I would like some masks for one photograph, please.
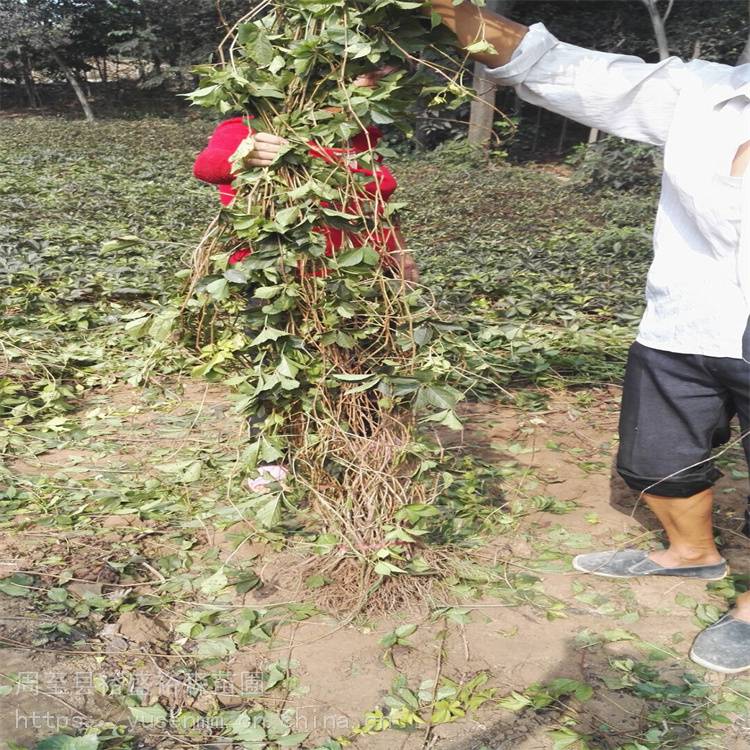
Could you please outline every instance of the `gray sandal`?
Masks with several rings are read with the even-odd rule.
[[[733,674],[750,669],[750,623],[733,618],[730,614],[726,614],[718,621],[701,632],[696,638],[690,652],[690,657],[693,661],[707,669],[727,674]]]
[[[631,549],[619,550],[584,554],[576,556],[572,562],[573,567],[579,571],[596,575],[614,578],[626,578],[642,576],[675,576],[713,581],[722,579],[728,574],[728,567],[725,559],[718,564],[670,568],[662,566],[648,558],[648,553],[641,550]]]

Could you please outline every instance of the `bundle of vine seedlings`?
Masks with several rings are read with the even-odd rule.
[[[423,422],[461,428],[454,411],[463,394],[448,382],[457,346],[424,290],[403,280],[381,248],[383,232],[394,225],[396,204],[386,204],[378,188],[368,196],[363,187],[373,177],[350,169],[352,159],[372,175],[380,159],[371,147],[356,155],[341,145],[371,125],[411,128],[414,102],[427,86],[433,96],[464,96],[459,69],[450,70],[441,63],[443,39],[435,21],[419,13],[420,3],[400,0],[268,2],[261,2],[227,34],[216,64],[199,66],[200,87],[190,95],[194,103],[226,113],[252,115],[251,128],[281,136],[289,141],[269,168],[244,167],[244,160],[254,147],[252,134],[232,157],[237,196],[209,228],[194,255],[192,284],[187,307],[204,363],[197,374],[228,380],[241,392],[240,407],[255,425],[244,466],[249,474],[264,464],[283,464],[290,476],[253,499],[254,522],[273,529],[305,509],[303,573],[319,587],[318,600],[333,610],[381,609],[418,599],[450,566],[450,548],[435,531],[445,523],[439,503],[443,473],[430,471],[440,460],[438,444],[425,436]],[[426,48],[435,51],[444,82],[438,85],[415,64]],[[372,89],[355,85],[356,77],[383,66],[393,70]],[[342,246],[334,253],[326,253],[325,226],[342,231]],[[241,261],[228,266],[230,255],[243,247],[251,250]]]

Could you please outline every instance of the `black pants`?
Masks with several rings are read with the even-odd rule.
[[[750,429],[750,320],[743,341],[743,359],[726,358],[674,353],[650,348],[635,342],[630,349],[626,371],[620,420],[620,444],[617,460],[618,472],[632,489],[667,497],[687,497],[710,487],[722,474],[710,461],[694,465],[709,458],[713,449],[729,440],[729,421],[737,414],[743,434]],[[742,442],[750,466],[750,436]]]

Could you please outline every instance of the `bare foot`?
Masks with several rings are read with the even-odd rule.
[[[740,620],[744,622],[750,623],[750,609],[745,608],[743,609],[735,609],[731,610],[729,614],[735,619]]]
[[[706,565],[713,565],[721,563],[722,559],[718,551],[708,552],[691,555],[689,558],[682,555],[678,554],[670,548],[665,550],[655,550],[649,553],[649,559],[664,567],[672,568],[697,566]]]
[[[750,623],[750,593],[743,593],[738,596],[735,605],[735,607],[730,613],[733,618]]]

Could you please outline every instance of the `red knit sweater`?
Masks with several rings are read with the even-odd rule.
[[[232,185],[234,177],[231,171],[230,158],[244,139],[253,132],[243,117],[236,117],[220,123],[212,134],[206,147],[195,159],[194,174],[199,180],[217,185],[220,199],[223,205],[229,205],[237,194]],[[376,210],[379,216],[383,211],[385,202],[389,200],[398,185],[389,169],[380,162],[374,171],[358,166],[356,162],[351,162],[346,166],[351,172],[371,176],[372,180],[363,186],[364,194],[376,200]],[[377,127],[371,126],[352,138],[348,149],[324,148],[312,145],[309,154],[333,163],[352,153],[361,153],[368,150],[368,139],[373,149],[383,135]],[[346,233],[353,245],[359,246],[368,242],[378,250],[391,251],[399,247],[394,232],[389,226],[367,236]],[[341,230],[328,226],[323,226],[318,230],[326,234],[326,254],[330,256],[343,245],[345,233]],[[235,252],[230,259],[230,263],[235,263],[248,255],[252,250],[246,249]]]

